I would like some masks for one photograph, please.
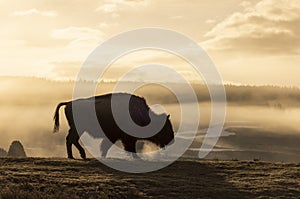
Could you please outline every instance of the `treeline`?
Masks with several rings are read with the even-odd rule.
[[[32,105],[51,105],[55,104],[59,101],[66,101],[71,100],[74,87],[74,81],[55,81],[39,78],[4,77],[0,77],[0,81],[1,85],[0,106],[11,105],[19,105],[23,106]],[[296,87],[261,86],[248,86],[226,85],[225,86],[227,102],[231,104],[244,105],[254,105],[269,106],[277,108],[295,107],[300,105],[300,89]],[[163,85],[155,84],[146,84],[135,91],[136,94],[144,97],[151,103],[162,103],[164,104],[177,103],[177,99],[174,93],[168,88],[172,88],[181,98],[184,102],[191,102],[192,98],[190,93],[185,84],[167,83]],[[195,93],[199,102],[210,102],[210,96],[206,85],[200,84],[192,84],[191,86]],[[110,83],[100,82],[96,90],[96,94],[101,94],[113,92],[116,84],[115,82],[108,82]],[[124,82],[118,84],[121,84],[123,88],[133,88],[139,83],[135,82]],[[93,82],[81,81],[82,85],[88,88],[93,84]]]
[[[296,87],[289,87],[267,86],[245,86],[229,85],[225,85],[225,88],[227,103],[231,104],[244,105],[249,105],[268,106],[276,108],[284,108],[291,107],[300,106],[300,89]],[[149,86],[144,89],[141,89],[140,93],[144,96],[146,96],[154,101],[160,101],[164,103],[176,103],[177,101],[176,97],[168,90],[162,87],[156,86]],[[210,97],[207,86],[202,84],[193,84],[192,87],[196,95],[199,102],[210,102]],[[192,102],[191,94],[181,85],[173,85],[176,89],[183,97],[185,102]]]
[[[292,106],[300,106],[300,89],[296,87],[289,87],[267,86],[242,86],[226,85],[226,90],[227,98],[228,102],[242,104],[266,105],[281,108]]]

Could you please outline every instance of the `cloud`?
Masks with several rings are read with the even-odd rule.
[[[71,26],[63,29],[56,29],[52,31],[51,35],[53,38],[60,39],[66,39],[71,40],[79,38],[85,38],[92,37],[101,38],[99,37],[103,34],[98,30],[86,27],[75,27]]]
[[[299,44],[300,46],[300,1],[296,0],[263,0],[255,5],[245,2],[241,5],[244,9],[240,12],[234,13],[221,22],[217,24],[208,32],[204,35],[209,39],[202,43],[209,49],[220,50],[233,50],[241,52],[263,53],[298,54],[300,51]]]
[[[113,13],[113,16],[119,16],[114,12],[117,12],[121,10],[125,7],[131,7],[133,8],[139,6],[145,6],[149,4],[149,0],[111,0],[107,1],[104,1],[107,3],[103,3],[105,4],[99,6],[96,10],[98,12],[109,13]]]
[[[58,16],[57,12],[53,11],[41,11],[37,9],[33,8],[33,9],[18,11],[13,12],[12,15],[13,16],[21,16],[34,15],[38,15],[46,17],[54,17]]]
[[[252,5],[251,2],[247,1],[244,1],[239,4],[241,7],[245,7],[244,8]]]
[[[216,22],[217,21],[213,19],[209,19],[205,21],[205,23],[210,24],[212,24]]]
[[[142,5],[146,5],[151,1],[149,0],[106,0],[106,2],[109,2],[113,4],[126,5],[132,5],[130,6],[139,5],[137,6]]]
[[[51,32],[50,36],[55,39],[65,40],[69,40],[71,42],[68,44],[73,45],[90,44],[94,45],[99,43],[103,38],[103,36],[104,34],[99,30],[91,28],[85,27],[75,27],[71,26],[63,29],[56,29]]]
[[[183,19],[184,17],[180,15],[175,15],[177,16],[172,16],[168,18],[178,20],[180,19]]]
[[[108,4],[104,4],[100,6],[95,10],[98,11],[102,11],[104,13],[111,13],[116,11],[117,9],[117,5],[115,4],[110,3]]]
[[[52,61],[48,63],[51,67],[51,68],[47,75],[52,78],[60,80],[75,80],[77,77],[78,73],[83,65],[83,61],[70,61],[65,60],[61,61]],[[117,81],[123,74],[123,73],[127,71],[127,70],[124,66],[124,68],[115,67],[111,67],[107,70],[106,70],[101,79],[105,81]],[[95,77],[95,73],[100,75],[99,70],[100,70],[99,65],[95,64],[91,62],[91,67],[87,66],[87,63],[85,63],[85,73],[81,75],[82,78],[86,80],[91,80]]]

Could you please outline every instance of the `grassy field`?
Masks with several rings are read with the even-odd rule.
[[[46,158],[0,158],[0,198],[115,198],[271,198],[298,198],[300,194],[300,164],[284,163],[270,163],[258,161],[217,161],[191,160],[187,159],[178,161],[167,167],[161,170],[149,173],[141,174],[130,174],[113,170],[105,166],[96,160],[92,159],[88,161]]]

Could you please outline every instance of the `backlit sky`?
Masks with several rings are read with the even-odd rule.
[[[188,1],[180,0],[104,0],[100,1],[92,0],[87,1],[81,0],[66,1],[56,0],[28,0],[24,1],[10,0],[0,0],[0,75],[25,76],[39,76],[57,79],[75,78],[80,66],[95,47],[107,39],[121,32],[143,27],[158,27],[171,29],[184,34],[196,41],[205,48],[217,67],[225,82],[248,84],[268,84],[300,86],[300,0],[255,0],[251,1],[231,0],[192,0]],[[177,58],[163,53],[145,51],[122,58],[115,64],[107,78],[112,79],[118,78],[124,66],[157,62],[168,64],[181,73],[193,80],[199,78],[190,68],[190,66]],[[147,74],[137,73],[140,79]],[[152,75],[158,72],[154,70]]]

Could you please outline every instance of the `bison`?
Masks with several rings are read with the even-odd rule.
[[[147,140],[157,145],[161,148],[164,148],[165,146],[174,142],[174,131],[168,115],[164,114],[157,114],[152,111],[147,104],[144,98],[139,97],[135,95],[124,93],[109,93],[111,94],[102,95],[88,98],[84,98],[58,104],[54,116],[54,132],[59,131],[59,110],[61,106],[65,106],[65,115],[70,128],[66,139],[66,143],[68,158],[73,159],[72,150],[72,143],[78,149],[82,158],[85,159],[86,155],[84,149],[79,143],[80,136],[85,132],[89,133],[92,137],[99,138],[103,138],[100,148],[102,157],[105,157],[109,149],[116,141],[121,140],[125,150],[132,153],[133,156],[136,157],[136,142],[139,140]],[[114,109],[117,113],[124,110],[124,106],[129,112],[131,119],[137,125],[142,127],[150,124],[152,118],[162,121],[163,126],[157,133],[150,136],[149,137],[135,136],[131,133],[127,133],[118,126],[114,118],[112,107],[112,97],[117,100],[117,104],[119,104],[119,108]],[[89,122],[92,116],[85,108],[87,104],[92,102],[95,103],[96,119],[102,130],[102,134],[91,127],[92,126]],[[75,124],[74,117],[74,108],[80,112],[82,120],[80,126],[81,126],[80,131]],[[128,102],[126,107],[123,102],[127,100]],[[142,134],[143,136],[143,132],[134,132]]]

